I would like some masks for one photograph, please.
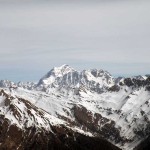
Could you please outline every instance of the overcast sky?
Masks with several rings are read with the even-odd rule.
[[[150,0],[73,0],[0,0],[0,79],[8,79],[14,81],[36,81],[54,66],[59,66],[63,64],[67,64],[79,70],[90,68],[94,68],[107,70],[115,76],[123,75],[128,76],[128,75],[149,74],[150,72]]]

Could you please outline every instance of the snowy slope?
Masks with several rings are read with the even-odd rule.
[[[112,76],[106,71],[94,69],[89,70],[77,71],[67,65],[63,65],[63,66],[57,68],[55,67],[50,71],[42,78],[40,80],[37,86],[37,88],[39,88],[48,92],[49,88],[51,91],[51,88],[78,88],[81,86],[85,86],[85,87],[94,91],[100,92],[114,84],[114,80]]]
[[[43,113],[43,118],[46,118],[46,120],[51,120],[50,124],[64,124],[64,125],[72,128],[72,130],[77,130],[81,133],[87,134],[91,136],[99,136],[104,138],[121,148],[127,150],[131,150],[135,147],[150,134],[150,78],[145,76],[139,76],[128,78],[119,78],[115,79],[106,71],[94,69],[89,70],[77,71],[68,65],[64,65],[60,67],[55,67],[39,80],[38,84],[30,83],[16,83],[18,84],[8,82],[5,81],[2,87],[8,95],[11,95],[14,99],[12,103],[15,107],[23,112],[27,109],[24,103],[18,104],[18,100],[23,99],[28,100],[37,110]],[[46,127],[45,123],[45,119],[39,118],[38,113],[35,113],[34,109],[30,111],[34,117],[38,119],[34,122],[31,118],[29,121],[30,124],[34,124],[38,126],[40,121],[40,127]],[[8,118],[11,114],[7,109],[7,108],[0,111]],[[4,98],[3,94],[0,98],[0,107],[2,108],[4,104]],[[20,115],[21,116],[21,120],[25,120],[28,114],[25,113]],[[16,122],[17,126],[21,126],[25,122]],[[15,118],[11,121],[15,123]],[[71,125],[67,125],[68,122]]]

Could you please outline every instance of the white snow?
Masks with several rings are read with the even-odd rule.
[[[145,87],[135,88],[125,86],[127,85],[120,86],[120,90],[116,92],[105,90],[115,84],[114,79],[110,74],[104,71],[100,70],[95,70],[97,74],[95,77],[92,73],[92,70],[86,70],[78,72],[72,68],[67,65],[64,65],[60,67],[54,68],[41,79],[44,83],[39,87],[43,87],[47,90],[43,91],[39,88],[32,88],[32,90],[28,90],[22,87],[20,87],[13,89],[6,88],[5,91],[6,92],[14,97],[12,104],[16,106],[18,111],[21,115],[21,121],[19,122],[16,118],[12,116],[11,112],[7,110],[9,108],[5,107],[4,99],[5,100],[4,95],[0,96],[0,109],[2,113],[14,123],[15,123],[22,128],[22,122],[25,121],[28,116],[27,112],[26,107],[23,103],[18,103],[18,98],[22,98],[29,101],[43,112],[44,117],[47,120],[44,120],[38,115],[34,109],[30,110],[34,117],[30,116],[28,120],[28,126],[35,124],[39,127],[44,127],[49,129],[48,123],[48,119],[52,125],[57,125],[64,124],[68,127],[70,127],[64,120],[57,118],[64,117],[71,121],[75,121],[74,115],[71,109],[76,105],[85,107],[91,113],[93,117],[96,112],[106,118],[115,122],[115,127],[120,129],[120,134],[121,136],[134,141],[121,146],[120,142],[117,145],[123,149],[127,150],[131,150],[142,140],[134,133],[134,129],[140,129],[142,125],[144,130],[146,127],[147,123],[144,118],[147,117],[148,121],[150,121],[150,92],[145,90]],[[93,134],[89,132],[83,131],[82,128],[76,127],[71,127],[75,131],[89,136],[93,136]],[[98,83],[100,88],[104,89],[102,93],[99,93],[92,90],[91,89],[96,87]],[[145,76],[139,76],[133,77],[141,80],[145,80],[148,78]],[[73,74],[75,71],[80,78],[77,82]],[[100,129],[103,126],[100,121],[99,122]],[[124,77],[120,81],[124,84]],[[65,79],[63,79],[64,75],[67,75]],[[100,74],[98,77],[98,73]]]

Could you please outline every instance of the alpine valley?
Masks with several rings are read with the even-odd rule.
[[[36,83],[29,82],[25,83],[22,82],[16,83],[6,80],[0,80],[0,150],[122,150],[150,150],[150,77],[149,75],[126,78],[122,77],[115,78],[109,73],[107,71],[94,69],[88,70],[78,71],[67,65],[64,65],[60,67],[55,67],[51,70]]]

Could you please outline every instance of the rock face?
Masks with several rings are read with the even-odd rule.
[[[65,150],[75,150],[77,149],[90,150],[94,148],[96,150],[102,149],[115,150],[120,150],[116,147],[102,138],[86,136],[78,132],[76,132],[70,128],[64,125],[59,119],[53,118],[46,112],[34,106],[26,100],[11,96],[6,93],[2,90],[0,92],[0,97],[1,101],[0,102],[1,106],[0,113],[1,111],[0,120],[0,149],[13,150],[33,150],[37,149],[42,150],[60,150],[58,149]]]
[[[54,68],[49,72],[42,78],[40,80],[37,86],[42,88],[42,87],[47,89],[53,87],[64,88],[79,88],[80,86],[84,86],[89,89],[94,91],[99,92],[103,91],[104,89],[109,87],[113,85],[114,84],[114,80],[108,72],[106,71],[94,69],[88,70],[84,70],[80,72],[77,71],[67,65],[63,65],[63,66],[56,68]]]
[[[116,149],[131,150],[135,149],[137,150],[149,148],[150,124],[150,76],[137,76],[129,78],[120,77],[116,78],[112,77],[107,71],[94,69],[89,70],[77,71],[68,65],[64,65],[56,68],[54,68],[36,83],[29,82],[25,83],[20,82],[16,83],[6,80],[0,80],[0,88],[0,149],[12,150],[13,149],[39,149],[43,150],[48,149],[57,150],[74,150],[78,149],[85,150],[97,150],[101,149],[103,150]]]
[[[15,149],[22,150],[36,150],[34,149],[43,150],[79,150],[77,149],[86,150],[92,150],[90,149],[97,150],[118,150],[120,149],[114,146],[110,143],[103,139],[94,137],[89,137],[75,132],[71,130],[68,130],[62,127],[56,128],[58,127],[53,127],[52,129],[53,133],[44,131],[44,130],[39,131],[38,132],[36,128],[29,128],[24,131],[23,130],[19,130],[18,127],[17,127],[13,125],[9,126],[8,131],[3,128],[4,125],[0,125],[2,126],[1,131],[6,133],[0,135],[0,141],[2,144],[0,145],[0,149],[13,150],[17,150]]]
[[[76,121],[78,124],[78,126],[83,126],[81,127],[86,129],[84,130],[86,130],[97,133],[97,134],[99,137],[103,137],[105,139],[110,139],[116,143],[120,142],[124,142],[122,141],[126,140],[121,137],[120,138],[119,128],[118,130],[115,126],[115,122],[106,118],[101,116],[100,114],[96,113],[95,112],[94,117],[92,113],[93,112],[88,111],[85,107],[80,106],[76,106],[72,109],[74,110],[74,114]],[[99,126],[99,122],[101,123]],[[100,127],[101,126],[103,127]]]
[[[146,139],[141,142],[138,146],[133,149],[135,150],[149,150],[150,148],[150,137],[147,137]]]

